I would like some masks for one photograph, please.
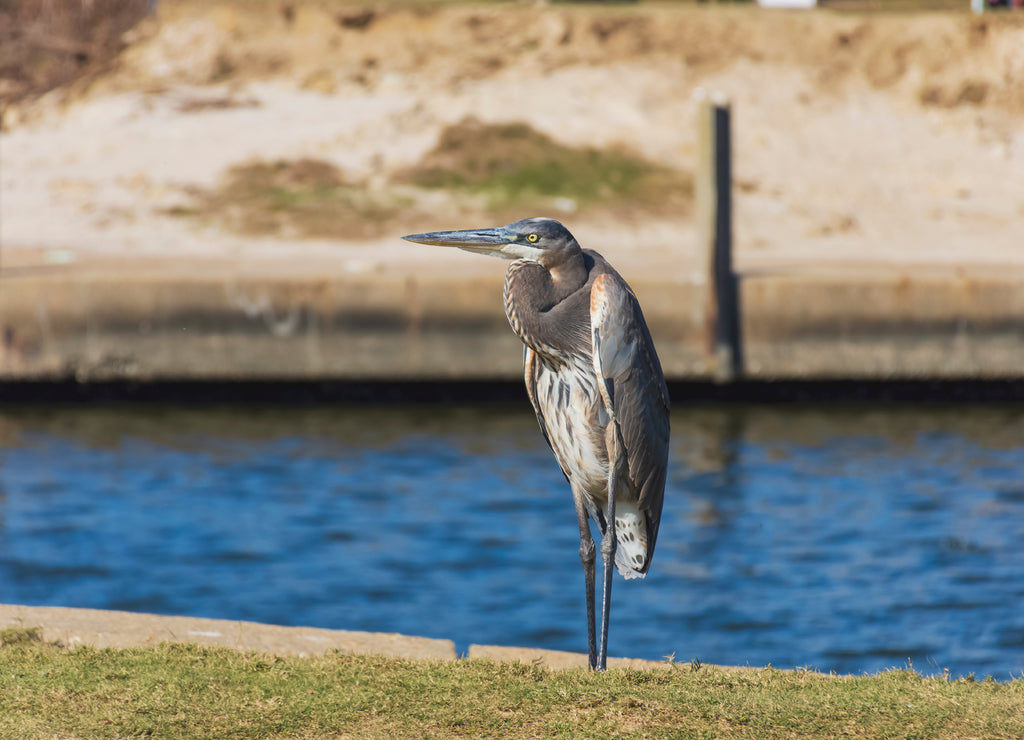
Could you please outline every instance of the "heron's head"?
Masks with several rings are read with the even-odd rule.
[[[482,229],[423,233],[401,237],[406,240],[431,245],[456,247],[468,251],[508,259],[524,259],[537,262],[548,268],[555,267],[580,251],[580,247],[570,232],[560,223],[554,219],[538,217],[520,220],[501,227]]]

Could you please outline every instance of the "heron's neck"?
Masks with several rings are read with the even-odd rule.
[[[586,284],[586,267],[580,258],[578,268],[564,263],[557,269],[550,270],[535,262],[524,260],[515,260],[507,270],[504,289],[504,302],[506,314],[514,331],[527,346],[544,356],[555,357],[589,347],[589,313],[584,317],[576,317],[569,304],[573,303],[571,296]]]
[[[568,259],[557,265],[548,267],[553,287],[556,294],[556,301],[560,301],[583,286],[588,281],[588,272],[583,255],[578,251]]]

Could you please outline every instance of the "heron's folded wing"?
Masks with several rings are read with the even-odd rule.
[[[630,479],[639,496],[639,508],[646,513],[649,549],[653,555],[664,494],[669,434],[669,399],[661,367],[639,305],[631,289],[616,273],[608,273],[596,278],[591,291],[591,324],[594,368],[606,391],[613,415],[618,423],[627,458]]]
[[[524,346],[524,377],[527,394],[531,404],[535,412],[544,439],[550,449],[553,449],[542,412],[537,400],[536,387],[537,389],[537,362],[536,353],[527,346]]]

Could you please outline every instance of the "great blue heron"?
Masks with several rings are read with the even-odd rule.
[[[644,576],[650,567],[658,532],[664,492],[669,434],[669,399],[660,363],[639,305],[631,288],[599,253],[582,249],[566,227],[551,218],[529,218],[496,228],[414,234],[402,238],[423,244],[458,247],[467,251],[514,260],[505,272],[504,306],[510,324],[524,344],[524,369],[526,388],[544,436],[571,487],[579,526],[581,562],[585,571],[590,669],[605,670],[613,562],[625,579]],[[599,649],[595,633],[595,545],[587,518],[594,518],[602,534],[603,590]]]

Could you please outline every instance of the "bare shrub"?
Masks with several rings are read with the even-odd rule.
[[[53,89],[70,83],[92,70],[100,68],[114,58],[124,47],[123,35],[149,12],[155,0],[0,0],[0,107],[24,98],[37,96]]]

